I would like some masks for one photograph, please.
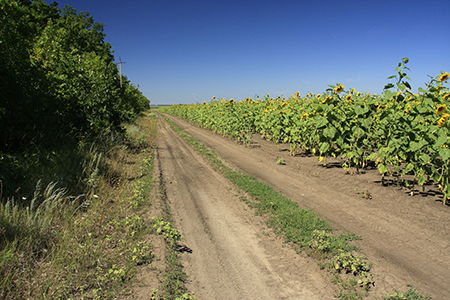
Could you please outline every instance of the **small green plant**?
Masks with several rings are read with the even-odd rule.
[[[127,273],[125,269],[123,268],[118,267],[117,265],[113,265],[108,271],[106,277],[106,279],[113,281],[124,281],[126,278]]]
[[[145,182],[143,181],[138,181],[135,185],[133,190],[133,194],[131,199],[130,201],[130,205],[134,208],[136,208],[140,206],[144,203],[146,199],[145,187]]]
[[[431,297],[427,295],[422,295],[412,286],[408,286],[408,290],[405,292],[396,291],[392,294],[384,298],[386,300],[431,300]]]
[[[152,166],[153,162],[153,157],[151,156],[148,157],[143,159],[143,167],[148,168]]]
[[[136,234],[142,231],[145,227],[145,222],[142,217],[141,217],[137,215],[131,215],[133,216],[128,216],[123,219],[116,221],[110,221],[108,224],[114,228],[117,228],[123,230],[131,236],[132,238],[136,236]]]
[[[371,286],[374,286],[375,284],[372,274],[368,273],[370,272],[363,272],[362,271],[357,280],[357,285],[358,283],[359,287],[365,288],[367,290],[369,290]]]
[[[195,300],[197,299],[193,296],[187,293],[185,293],[180,296],[178,298],[177,296],[175,300]]]
[[[161,294],[159,290],[155,288],[154,287],[151,291],[150,298],[150,300],[157,300],[164,299]]]
[[[153,259],[154,257],[153,253],[152,253],[150,245],[149,245],[144,241],[140,241],[135,244],[130,250],[131,257],[131,261],[137,265],[141,265],[147,263]]]
[[[313,249],[318,250],[322,252],[329,252],[332,250],[333,246],[333,235],[330,233],[324,230],[314,230],[312,235],[312,239],[310,243],[310,247]]]
[[[157,233],[163,236],[164,238],[172,247],[176,245],[179,240],[181,240],[181,235],[177,229],[169,222],[165,221],[161,218],[155,218],[153,221],[153,225],[152,227],[156,232]]]
[[[286,160],[284,158],[280,157],[278,157],[276,161],[277,164],[280,165],[286,165]]]
[[[356,255],[352,253],[348,252],[341,251],[341,253],[335,256],[332,261],[334,268],[339,272],[351,273],[354,275],[358,275],[364,272],[369,272],[371,268],[369,263],[365,262],[366,258],[365,257]]]

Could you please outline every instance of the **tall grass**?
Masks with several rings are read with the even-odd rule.
[[[63,233],[73,226],[79,215],[87,213],[89,208],[96,205],[97,192],[103,180],[112,186],[119,184],[123,171],[120,163],[128,151],[137,152],[150,146],[148,140],[141,132],[144,128],[119,132],[107,132],[92,139],[75,143],[63,144],[54,149],[30,148],[26,154],[8,156],[6,160],[0,161],[0,299],[28,298],[26,286],[34,280],[34,274],[40,263],[44,263],[54,253],[70,246],[65,239]]]
[[[55,221],[59,219],[62,205],[66,198],[66,190],[56,187],[56,183],[50,183],[44,189],[39,181],[34,194],[29,204],[25,206],[14,199],[10,199],[3,203],[0,203],[0,298],[7,298],[12,289],[16,288],[15,282],[18,276],[26,276],[25,272],[32,261],[44,254],[47,253],[55,239],[54,228]]]
[[[43,176],[43,180],[38,179],[33,192],[25,193],[33,195],[29,199],[25,196],[19,196],[15,195],[0,201],[0,299],[16,298],[19,293],[20,282],[32,278],[34,266],[39,260],[49,253],[57,242],[59,230],[75,212],[88,206],[98,184],[100,176],[104,167],[103,154],[98,151],[98,147],[91,145],[88,150],[74,149],[71,153],[77,153],[77,157],[70,157],[67,152],[61,154],[58,159],[62,158],[53,170],[50,175]],[[66,162],[66,166],[77,165],[77,167],[66,172],[66,178],[71,178],[71,180],[64,182],[55,181],[46,183],[51,174],[57,174],[61,171],[61,167]],[[69,196],[69,188],[62,187],[69,182],[76,184],[79,192],[76,196]],[[80,157],[84,158],[80,161],[72,161]],[[36,170],[35,174],[43,171]],[[62,179],[58,175],[55,179]],[[75,190],[72,185],[71,190]]]

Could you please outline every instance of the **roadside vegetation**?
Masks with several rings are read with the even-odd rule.
[[[120,78],[109,43],[105,42],[101,24],[96,23],[87,12],[79,13],[69,6],[63,9],[40,0],[28,1],[0,0],[0,141],[0,299],[89,297],[108,298],[133,274],[134,266],[152,261],[151,245],[147,244],[144,237],[148,229],[143,222],[139,209],[145,206],[151,186],[152,151],[151,144],[156,129],[154,120],[146,118],[133,125],[136,119],[149,105],[149,101],[125,78]]]
[[[137,266],[150,263],[154,259],[153,248],[149,236],[151,232],[151,221],[146,214],[151,205],[150,196],[153,186],[154,139],[156,134],[156,120],[149,117],[141,117],[138,123],[127,125],[123,140],[110,146],[108,151],[97,159],[89,173],[89,180],[95,183],[89,191],[89,197],[82,195],[75,198],[68,195],[65,189],[57,189],[53,183],[43,190],[37,189],[35,197],[29,206],[23,206],[10,200],[1,206],[1,216],[5,231],[12,238],[2,244],[0,269],[2,277],[1,284],[1,299],[46,298],[111,298],[127,292],[126,284],[133,277]]]
[[[450,73],[442,73],[432,78],[424,88],[419,88],[418,93],[412,92],[407,73],[409,60],[404,57],[395,70],[395,74],[388,78],[393,82],[386,85],[383,94],[379,95],[358,92],[354,89],[347,89],[341,84],[332,85],[322,94],[307,93],[303,98],[299,92],[288,98],[267,96],[263,98],[247,99],[240,101],[213,98],[209,103],[185,105],[175,105],[161,110],[243,143],[251,143],[252,133],[259,133],[266,139],[279,143],[289,143],[292,155],[300,153],[317,155],[320,161],[324,161],[328,157],[340,157],[343,168],[354,167],[358,170],[365,168],[378,168],[383,184],[392,183],[408,187],[412,193],[416,193],[415,186],[423,188],[427,185],[435,185],[440,190],[442,203],[447,204],[450,194],[450,151],[449,146],[450,110],[449,112],[450,91],[447,84],[450,77]]]

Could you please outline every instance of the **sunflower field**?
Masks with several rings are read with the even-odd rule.
[[[396,74],[389,77],[392,82],[386,85],[381,96],[358,92],[354,89],[347,89],[341,84],[332,85],[322,94],[308,94],[302,97],[299,92],[289,97],[247,99],[240,101],[213,98],[209,103],[169,106],[165,112],[187,120],[199,126],[244,143],[250,142],[253,133],[258,133],[266,139],[278,143],[289,143],[292,154],[304,152],[319,156],[319,160],[329,157],[340,157],[344,166],[353,166],[359,169],[375,165],[384,180],[387,175],[411,185],[437,184],[443,195],[443,203],[447,203],[450,195],[449,174],[450,148],[449,143],[450,113],[448,107],[450,100],[450,91],[447,84],[450,77],[450,73],[443,73],[431,79],[425,88],[419,88],[418,93],[413,93],[406,74],[408,59],[404,57],[395,70]]]

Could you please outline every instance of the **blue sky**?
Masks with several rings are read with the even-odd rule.
[[[113,45],[116,58],[120,57],[126,62],[123,67],[124,73],[155,104],[188,103],[207,101],[213,96],[238,99],[257,95],[288,96],[296,91],[321,93],[327,86],[338,82],[361,91],[379,93],[402,57],[409,57],[413,89],[417,88],[429,79],[426,75],[436,75],[441,71],[450,71],[450,0],[428,1],[379,1],[361,0],[357,1],[265,0],[254,1],[240,0],[219,1],[173,0],[104,1],[96,0],[60,0],[60,6],[67,4],[81,11],[89,11],[96,21],[105,24],[106,39]]]

